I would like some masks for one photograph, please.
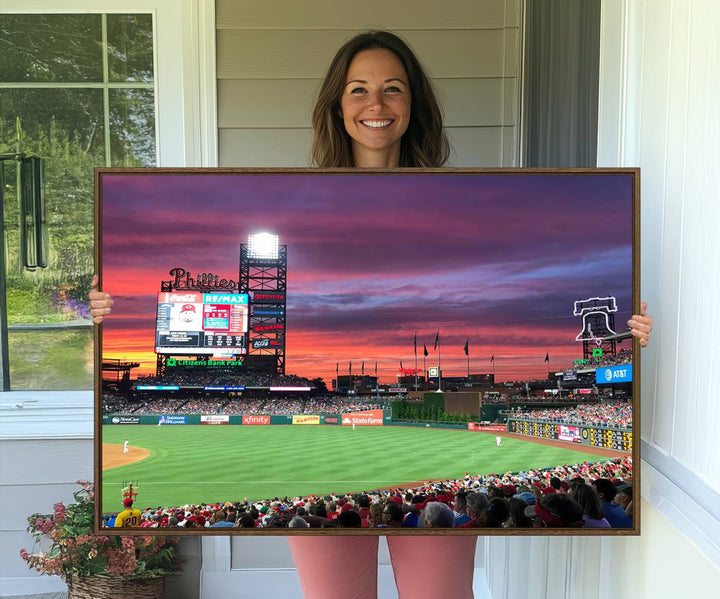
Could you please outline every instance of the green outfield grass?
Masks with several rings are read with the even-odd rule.
[[[508,437],[503,438],[502,447],[496,447],[494,434],[444,429],[401,427],[358,427],[289,425],[259,426],[108,425],[103,427],[103,443],[122,444],[127,436],[130,446],[147,448],[151,455],[142,461],[104,471],[102,481],[102,511],[118,511],[121,498],[121,480],[136,480],[140,482],[139,506],[182,505],[187,503],[216,502],[303,495],[354,492],[401,485],[414,481],[461,478],[466,472],[481,474],[522,470],[602,459],[596,455]]]

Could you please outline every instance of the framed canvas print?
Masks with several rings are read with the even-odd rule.
[[[626,323],[639,309],[639,171],[635,169],[541,170],[396,169],[392,170],[97,169],[97,262],[101,289],[113,296],[113,308],[96,331],[96,529],[105,533],[173,534],[639,534],[638,473],[632,469],[639,456],[632,423],[639,421],[639,352]]]

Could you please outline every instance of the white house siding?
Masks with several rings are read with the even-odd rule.
[[[334,51],[355,33],[370,29],[391,29],[409,42],[435,81],[444,108],[447,131],[452,147],[450,165],[483,167],[516,166],[518,141],[518,86],[520,67],[520,0],[488,0],[439,2],[407,0],[392,2],[373,0],[365,2],[318,0],[310,3],[219,0],[217,4],[217,73],[219,166],[308,167],[312,134],[309,116],[322,78]]]
[[[720,3],[713,0],[605,0],[602,15],[598,166],[639,166],[641,170],[641,291],[656,322],[651,343],[642,353],[641,489],[641,537],[589,538],[488,539],[486,549],[486,570],[493,599],[537,599],[568,597],[628,599],[643,597],[714,596],[720,584],[720,404],[717,400],[720,324],[713,302],[720,293],[720,244],[716,231],[720,218],[718,157],[720,153],[720,113],[716,104],[720,93]]]

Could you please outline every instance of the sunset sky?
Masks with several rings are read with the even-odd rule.
[[[405,368],[414,367],[413,336],[418,333],[418,367],[423,368],[423,342],[429,350],[426,366],[438,365],[438,353],[432,347],[438,329],[443,376],[465,376],[468,367],[463,345],[469,339],[470,373],[493,373],[492,354],[497,381],[543,378],[547,374],[546,352],[553,370],[563,369],[583,355],[581,343],[574,340],[581,329],[581,319],[572,315],[574,300],[613,295],[617,298],[616,331],[624,331],[631,312],[632,182],[631,175],[487,174],[326,174],[320,173],[160,174],[149,171],[140,175],[105,173],[102,179],[102,288],[115,298],[113,313],[103,324],[103,357],[141,362],[133,376],[155,372],[154,335],[157,291],[172,267],[181,267],[193,273],[211,272],[238,281],[239,246],[252,233],[266,231],[277,234],[288,249],[287,344],[286,372],[309,377],[322,376],[329,384],[339,363],[340,374],[347,374],[350,360],[357,375],[364,360],[366,374],[373,375],[376,361],[381,382],[395,382],[401,359]]]

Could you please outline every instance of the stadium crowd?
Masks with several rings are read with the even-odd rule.
[[[223,503],[190,504],[173,507],[145,507],[140,527],[225,528],[229,527],[256,528],[298,527],[391,528],[441,527],[488,528],[568,527],[617,528],[632,527],[632,458],[620,458],[607,462],[567,464],[548,469],[485,475],[466,475],[461,479],[431,482],[412,488],[400,488],[352,494],[337,493],[321,496],[314,495],[256,500],[227,501]],[[103,516],[104,526],[113,527],[116,513]]]
[[[389,408],[389,400],[372,397],[356,397],[352,398],[324,396],[306,398],[284,397],[272,397],[251,399],[221,398],[170,398],[146,399],[104,394],[103,413],[107,414],[114,413],[145,415],[176,414],[202,414],[206,415],[217,414],[235,415],[246,414],[282,415],[305,414],[335,414],[345,412]]]
[[[267,388],[271,386],[297,386],[312,387],[313,383],[309,379],[292,374],[263,373],[249,372],[235,372],[224,369],[218,370],[209,369],[183,370],[172,369],[167,371],[163,377],[153,376],[137,377],[136,385],[161,386],[173,385],[186,386],[239,386],[261,388]]]
[[[587,425],[622,428],[632,428],[632,405],[624,402],[613,402],[598,404],[579,404],[573,407],[561,408],[539,409],[527,412],[514,414],[516,418],[526,420],[534,420],[549,421],[554,423]]]

